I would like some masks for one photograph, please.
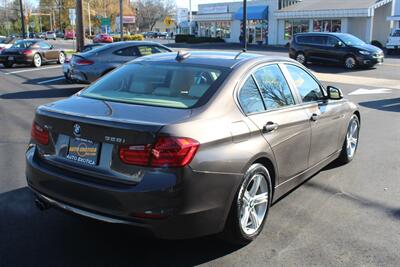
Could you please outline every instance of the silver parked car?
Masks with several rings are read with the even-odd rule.
[[[106,45],[103,46],[90,51],[74,55],[68,65],[64,67],[63,71],[65,77],[78,82],[86,83],[90,83],[123,64],[134,59],[139,57],[158,53],[171,52],[171,49],[158,43],[137,41],[128,41],[126,42],[119,42]]]

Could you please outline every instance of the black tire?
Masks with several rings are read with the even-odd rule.
[[[301,64],[304,65],[308,64],[307,63],[307,59],[306,55],[302,52],[298,52],[296,55],[295,60]]]
[[[342,165],[350,162],[353,160],[356,153],[358,147],[359,135],[360,123],[359,119],[357,115],[353,114],[349,122],[349,124],[346,131],[346,135],[342,146],[342,150],[337,160],[338,163]],[[348,141],[349,143],[347,136],[349,132],[353,121],[356,121],[358,129],[357,132],[357,142],[355,146],[354,151],[352,154],[348,153]]]
[[[346,57],[344,60],[344,67],[347,69],[352,70],[356,68],[357,66],[357,61],[355,57],[351,55],[347,56]],[[351,65],[350,63],[351,61]]]
[[[4,62],[3,64],[5,68],[12,68],[14,64],[11,62]]]
[[[252,165],[251,165],[244,175],[243,180],[235,196],[233,203],[232,203],[224,231],[221,233],[221,237],[228,242],[237,244],[241,245],[245,245],[257,238],[262,230],[264,225],[267,218],[272,199],[272,187],[271,178],[268,169],[261,164],[257,163]],[[244,194],[243,188],[246,188],[250,185],[255,174],[261,174],[264,178],[268,188],[268,195],[267,208],[265,214],[261,223],[257,231],[250,235],[245,233],[240,225],[241,216],[240,213],[243,203],[241,200]]]

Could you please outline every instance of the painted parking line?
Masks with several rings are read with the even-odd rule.
[[[385,88],[394,89],[400,89],[400,85],[399,80],[387,79],[367,77],[355,76],[337,74],[319,73],[314,72],[314,73],[319,80],[326,82],[339,83],[357,85],[365,86],[367,85],[371,87]]]
[[[65,77],[61,76],[63,77],[60,77],[52,79],[39,82],[36,84],[43,84],[50,83],[56,81],[65,79]]]
[[[30,72],[44,70],[56,68],[61,68],[61,66],[50,66],[52,67],[39,68],[31,69],[27,69],[15,71],[9,72],[4,72],[5,75],[17,74],[18,73]]]

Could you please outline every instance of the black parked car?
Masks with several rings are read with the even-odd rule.
[[[383,51],[377,47],[366,43],[353,35],[344,33],[300,33],[294,35],[290,44],[289,55],[292,58],[303,64],[310,62],[330,62],[343,64],[346,69],[353,69],[359,66],[364,66],[371,67],[377,64],[383,63],[384,57]]]

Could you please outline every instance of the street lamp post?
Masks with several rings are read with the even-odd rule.
[[[120,19],[119,17],[120,21],[120,36],[122,42],[123,40],[123,0],[120,0]]]
[[[89,34],[90,37],[92,35],[91,24],[91,18],[90,5],[90,1],[91,0],[87,1],[88,17]]]
[[[243,38],[244,42],[243,51],[246,52],[247,48],[247,0],[243,0]]]
[[[191,36],[192,32],[192,9],[191,0],[189,0],[189,33]]]

